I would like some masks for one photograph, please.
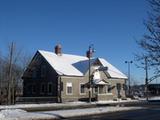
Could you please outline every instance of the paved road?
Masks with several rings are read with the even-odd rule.
[[[146,107],[148,108],[139,110],[125,111],[121,112],[109,113],[101,115],[90,116],[80,117],[67,119],[70,120],[160,120],[160,107],[159,105],[157,106],[148,106]]]

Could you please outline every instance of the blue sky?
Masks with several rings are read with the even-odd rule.
[[[62,44],[64,53],[77,54],[81,55],[85,55],[87,49],[90,44],[94,44],[96,50],[95,57],[102,57],[108,60],[112,64],[114,65],[123,72],[127,74],[127,65],[123,62],[126,60],[134,60],[134,53],[141,51],[136,44],[135,39],[139,40],[146,31],[142,21],[147,18],[148,4],[146,0],[0,0],[0,51],[5,55],[6,48],[8,44],[12,41],[16,42],[17,45],[25,51],[32,55],[39,49],[53,51],[55,45],[58,43]],[[131,70],[131,74],[134,79],[140,83],[144,82],[144,71],[136,68],[137,67],[132,63]]]

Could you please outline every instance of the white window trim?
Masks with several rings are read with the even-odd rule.
[[[66,84],[66,95],[73,95],[73,85],[72,82],[67,82]],[[68,93],[68,91],[67,87],[72,87],[70,88],[72,88],[72,93]],[[71,86],[69,85],[67,86],[67,83],[70,84],[71,84]]]
[[[79,86],[79,94],[82,95],[86,95],[85,88],[84,89],[84,93],[81,93],[81,85],[85,85],[85,83],[80,83]]]

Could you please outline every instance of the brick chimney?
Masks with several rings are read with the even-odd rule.
[[[62,46],[59,44],[55,46],[55,54],[60,55],[62,55]]]

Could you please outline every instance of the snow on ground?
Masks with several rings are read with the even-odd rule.
[[[34,112],[27,112],[20,109],[31,108],[35,108],[42,107],[40,108],[47,107],[62,107],[69,106],[88,105],[91,103],[81,102],[69,102],[65,103],[56,103],[38,104],[26,104],[8,105],[1,105],[0,108],[1,109],[0,114],[0,120],[45,120],[50,120],[56,118],[71,117],[75,116],[90,115],[98,114],[103,113],[118,111],[136,109],[141,109],[141,107],[108,107],[110,106],[104,107],[90,108],[80,109],[64,110],[52,111]],[[129,99],[125,100],[118,99],[117,101],[103,101],[93,102],[90,104],[107,104],[112,103],[129,102],[134,102],[139,100],[133,100]],[[152,98],[155,99],[160,99],[160,97]]]
[[[154,97],[149,97],[149,100],[160,100],[160,96],[156,96]]]
[[[128,102],[135,102],[139,100],[133,100],[129,98],[126,99],[128,100],[117,99],[117,101],[110,100],[104,101],[98,101],[94,103],[99,104],[104,104],[102,103],[106,104],[115,103]]]
[[[85,105],[89,105],[89,103],[83,102],[68,102],[64,103],[53,103],[39,104],[23,104],[9,105],[0,105],[0,110],[5,109],[20,109],[31,108],[35,108],[42,107],[40,108],[45,107],[58,107],[56,106],[61,107],[70,106]],[[122,100],[120,99],[116,101],[111,100],[105,101],[92,102],[91,104],[108,104],[112,103],[127,102],[134,102],[138,100],[130,100],[132,99]]]
[[[45,120],[43,119],[48,120],[60,118],[64,118],[77,116],[88,115],[92,115],[105,113],[118,111],[129,110],[137,109],[141,109],[141,107],[101,107],[97,108],[93,108],[79,109],[65,110],[53,111],[37,112],[27,112],[23,110],[19,109],[10,109],[2,110],[0,113],[0,120]]]
[[[160,100],[160,96],[154,96],[152,97],[148,97],[148,100]],[[137,98],[140,100],[146,100],[146,98]]]

